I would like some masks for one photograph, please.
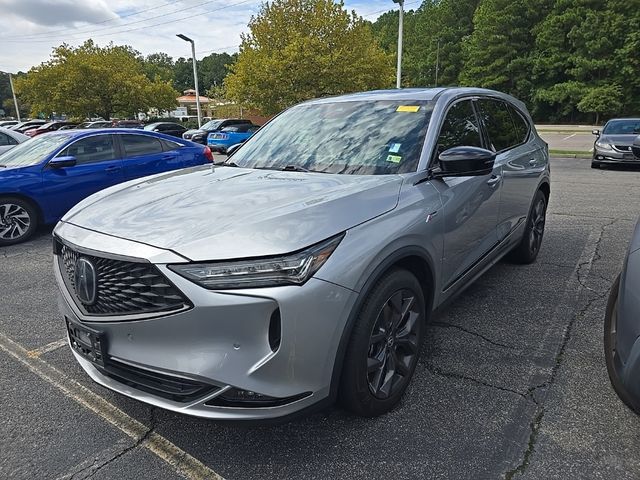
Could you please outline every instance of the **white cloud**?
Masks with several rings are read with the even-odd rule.
[[[41,26],[70,26],[80,23],[95,23],[118,18],[103,0],[85,0],[81,1],[71,0],[2,0],[0,4],[4,15],[17,17]]]

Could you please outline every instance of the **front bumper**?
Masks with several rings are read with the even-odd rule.
[[[606,150],[595,147],[593,155],[593,162],[605,164],[640,164],[640,158],[638,158],[631,152],[625,152],[614,150]]]
[[[72,349],[76,359],[93,380],[106,387],[125,395],[162,408],[201,417],[224,420],[264,420],[291,415],[329,397],[333,367],[341,335],[356,298],[353,291],[313,277],[304,285],[236,291],[214,292],[200,287],[169,270],[164,263],[154,263],[192,302],[193,308],[173,314],[129,320],[123,317],[87,317],[81,313],[61,278],[63,274],[56,260],[54,268],[60,290],[59,305],[62,315],[73,323],[101,332],[106,342],[106,358],[123,365],[169,378],[180,379],[211,386],[203,396],[187,401],[177,401],[150,393],[130,382],[121,381]],[[210,405],[234,388],[276,398],[294,398],[292,402],[270,407],[246,407]],[[108,237],[65,224],[54,232],[65,241],[75,240],[74,245],[86,248],[95,244],[96,237]],[[281,338],[275,352],[268,336],[275,313],[279,316]]]

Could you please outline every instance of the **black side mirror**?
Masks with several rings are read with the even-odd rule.
[[[56,157],[50,160],[48,164],[51,168],[62,168],[75,166],[77,162],[76,156],[62,156],[60,157]]]
[[[440,168],[440,172],[435,172],[437,176],[441,177],[464,176],[481,176],[490,174],[492,172],[496,157],[496,153],[483,148],[468,146],[457,146],[449,149],[441,153],[438,158]]]
[[[228,157],[232,156],[242,145],[242,143],[238,143],[240,144],[231,145],[233,146],[228,147],[226,153]]]
[[[598,136],[600,136],[601,132],[599,131],[601,130],[596,129],[592,130],[592,134]]]

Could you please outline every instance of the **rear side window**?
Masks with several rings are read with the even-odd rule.
[[[522,143],[522,137],[517,130],[508,106],[505,102],[497,100],[485,99],[480,99],[477,103],[484,124],[489,138],[490,145],[495,152],[502,152]]]
[[[438,138],[437,147],[437,154],[441,153],[446,150],[458,146],[468,146],[483,147],[478,120],[476,116],[470,100],[463,100],[453,105],[447,113]]]
[[[97,135],[80,139],[72,144],[59,154],[58,157],[67,156],[72,156],[76,157],[77,164],[86,164],[116,159],[116,155],[111,135]]]
[[[529,137],[530,129],[529,123],[518,110],[510,105],[508,107],[515,125],[517,133],[518,133],[519,143],[523,143],[527,141]]]
[[[176,150],[184,146],[181,144],[163,139],[160,141],[162,145],[164,151],[169,151]]]
[[[121,137],[126,157],[132,157],[160,153],[163,151],[162,144],[159,139],[142,135],[122,135]]]
[[[0,146],[4,146],[17,145],[18,142],[12,137],[11,136],[4,133],[0,133]]]
[[[226,127],[221,130],[223,132],[233,132],[231,133],[239,132],[241,131],[241,127],[238,127],[235,126],[231,127]]]

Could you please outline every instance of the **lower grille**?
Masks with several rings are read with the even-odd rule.
[[[128,386],[172,401],[184,403],[196,400],[216,391],[221,388],[213,385],[138,368],[109,358],[103,366],[94,365],[104,375]]]
[[[151,263],[125,261],[83,254],[57,241],[56,250],[63,279],[68,290],[83,313],[96,316],[125,315],[176,311],[190,307],[189,302],[177,288]],[[95,299],[89,303],[83,302],[76,291],[75,278],[77,261],[82,258],[87,260],[93,265],[95,272]]]
[[[632,148],[632,151],[635,157],[639,159],[640,159],[640,146],[635,146],[635,144]]]
[[[631,151],[631,146],[627,145],[614,145],[614,147],[618,150],[623,152],[627,152]]]

